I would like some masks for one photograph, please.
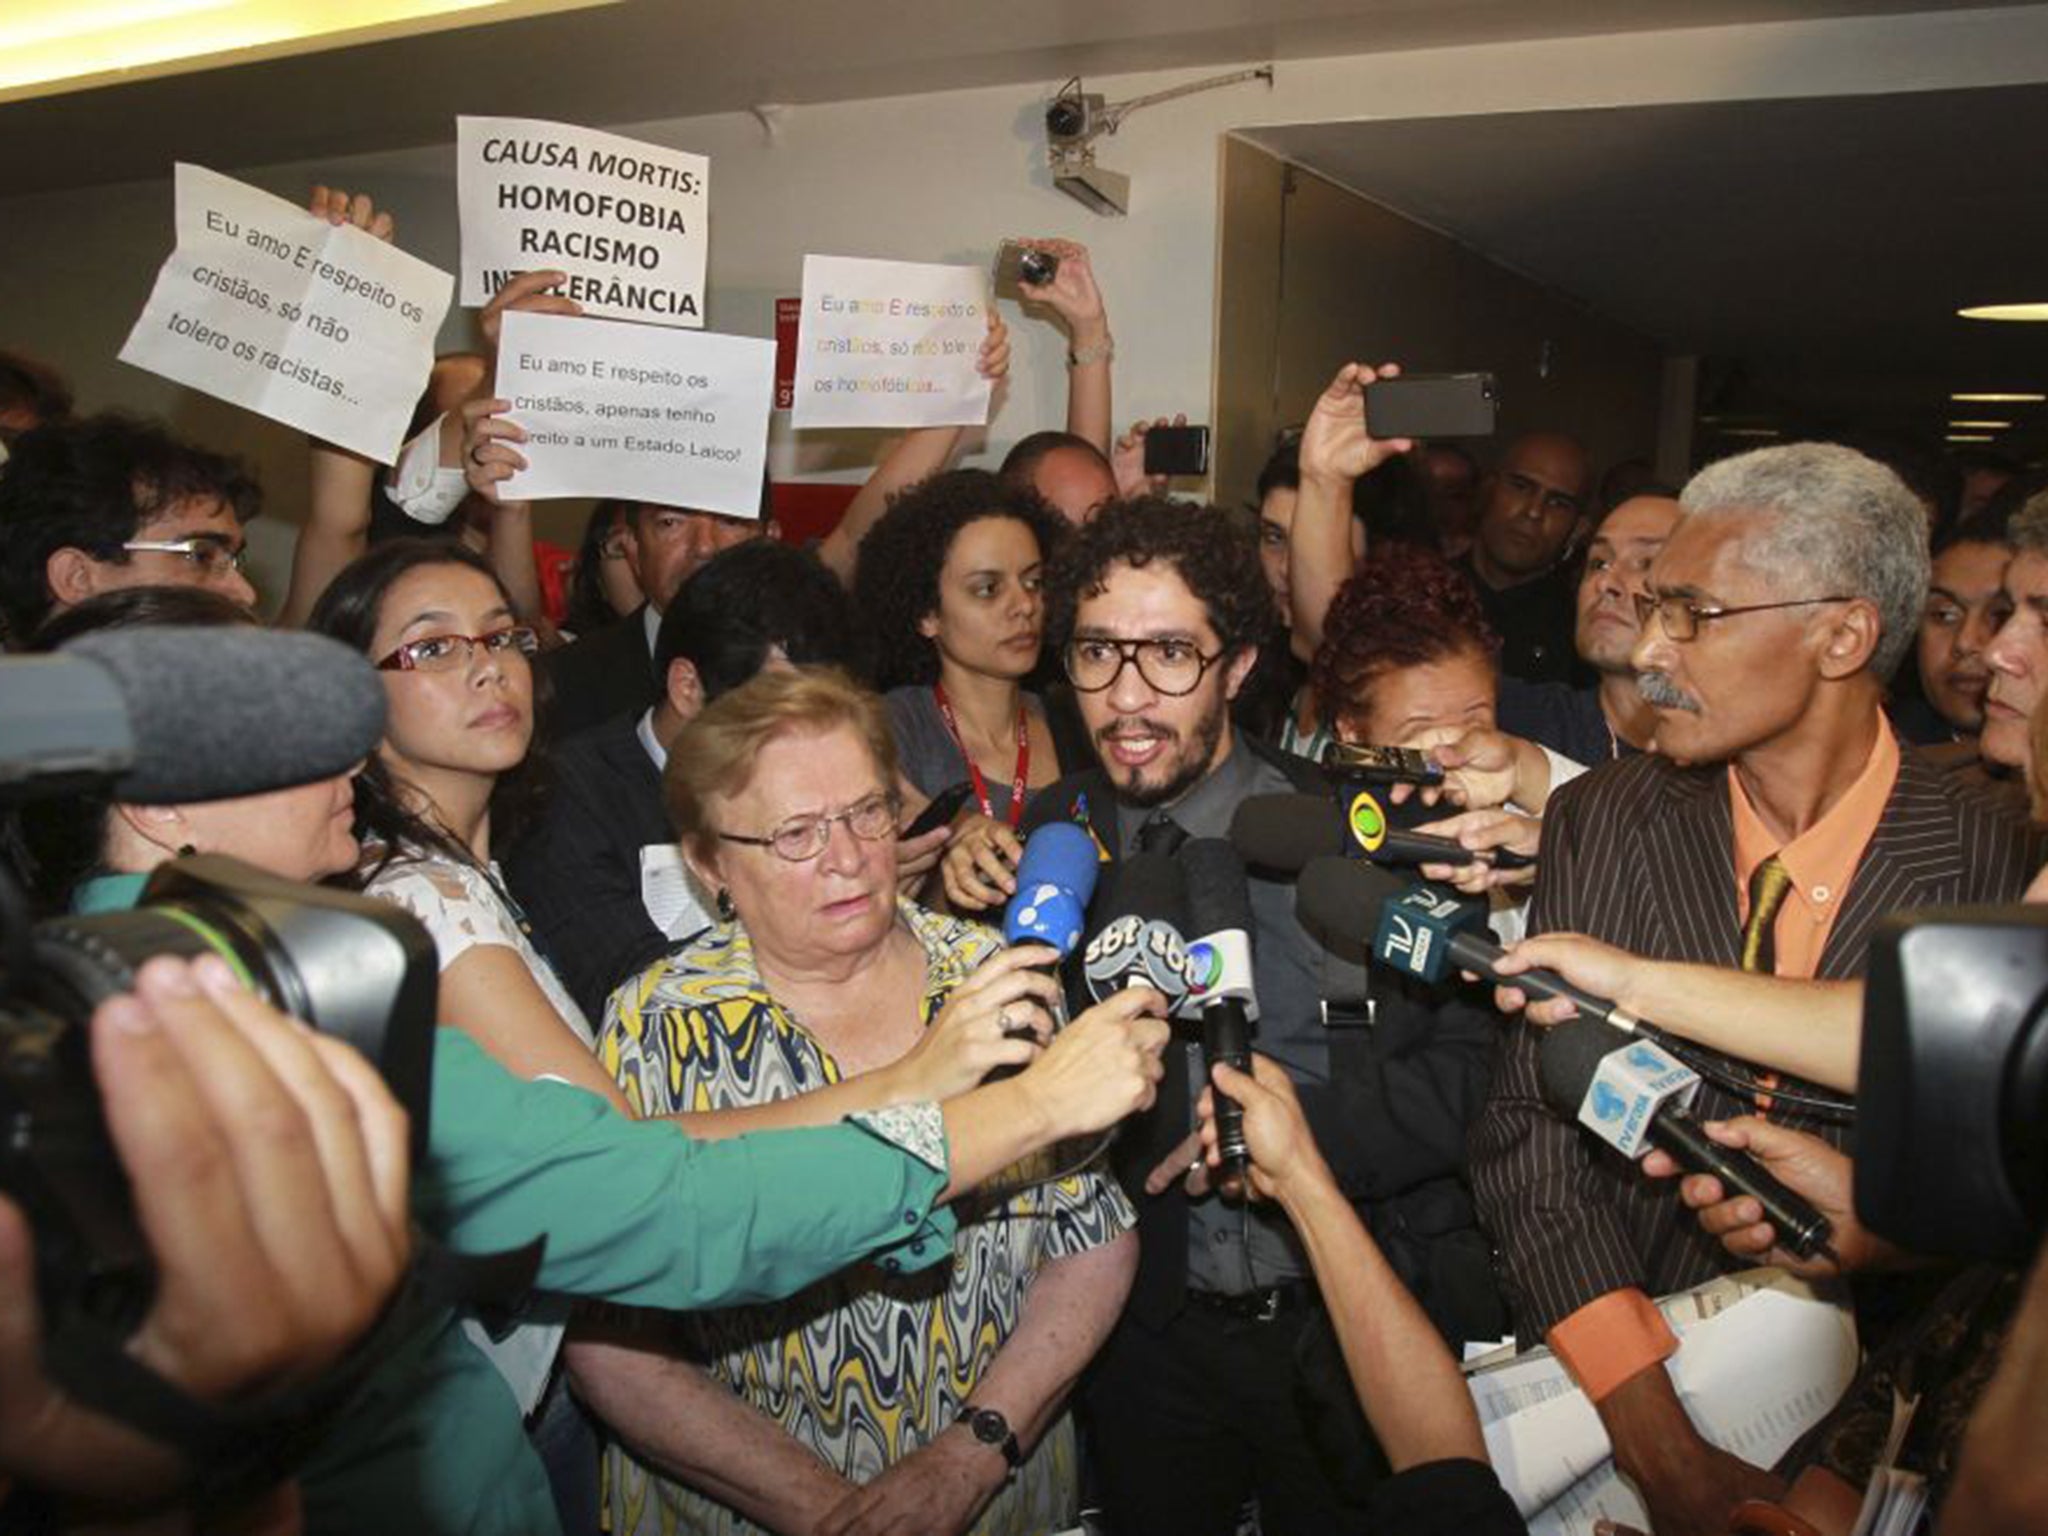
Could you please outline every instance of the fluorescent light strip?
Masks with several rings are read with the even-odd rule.
[[[1976,443],[1989,443],[1995,440],[1991,434],[1973,434],[1969,433],[1961,434],[1951,433],[1946,436],[1945,441],[1951,443],[1963,444]]]
[[[1969,431],[1979,430],[2000,431],[2009,429],[2014,425],[2011,421],[1997,420],[1952,420],[1948,423],[1949,429]]]
[[[507,19],[613,3],[609,0],[100,0],[12,0],[0,25],[0,101],[73,91],[97,85]]]
[[[1961,403],[1986,404],[2031,404],[2048,402],[2048,394],[2016,392],[1963,392],[1950,395],[1951,401]]]
[[[2048,322],[2048,302],[2024,302],[1975,306],[1959,309],[1957,313],[1960,318],[1984,321],[2033,323]]]

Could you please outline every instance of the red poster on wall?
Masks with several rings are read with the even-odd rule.
[[[788,297],[775,300],[775,409],[790,410],[793,405],[796,368],[798,327],[801,310],[801,297]]]

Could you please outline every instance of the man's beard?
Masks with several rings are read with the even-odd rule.
[[[1155,784],[1146,782],[1143,775],[1157,766],[1150,763],[1128,782],[1119,780],[1113,767],[1108,770],[1121,800],[1133,806],[1149,808],[1174,802],[1205,777],[1212,766],[1227,718],[1227,701],[1219,699],[1211,712],[1195,722],[1188,740],[1193,749],[1179,755],[1165,779]],[[1172,747],[1181,743],[1179,733],[1142,718],[1136,721],[1118,722],[1118,727],[1129,724],[1143,725],[1159,733],[1169,748],[1161,757],[1170,756]],[[1098,753],[1109,769],[1107,754],[1101,750],[1115,726],[1096,733]]]

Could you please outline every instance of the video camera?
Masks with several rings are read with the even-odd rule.
[[[219,954],[251,990],[281,1011],[348,1041],[375,1065],[408,1115],[416,1160],[428,1138],[438,967],[432,939],[409,913],[358,895],[283,880],[224,857],[187,855],[157,868],[134,909],[29,922],[29,902],[0,860],[0,1188],[31,1220],[48,1374],[77,1400],[175,1443],[210,1482],[283,1449],[344,1397],[441,1282],[422,1259],[376,1332],[322,1379],[247,1413],[199,1405],[159,1378],[139,1384],[120,1346],[145,1316],[155,1294],[156,1270],[96,1089],[89,1046],[90,1020],[99,1002],[133,987],[136,969],[152,956]],[[241,627],[163,627],[105,631],[80,638],[56,655],[0,659],[0,798],[18,818],[62,813],[56,797],[82,794],[144,804],[178,804],[259,793],[345,773],[377,746],[384,723],[384,688],[364,659],[332,640]]]
[[[1872,941],[1868,970],[1854,1146],[1856,1214],[1871,1229],[1914,1252],[2021,1263],[2034,1252],[2048,1218],[2048,906],[2029,906],[1937,909],[1897,914],[1880,925]]]

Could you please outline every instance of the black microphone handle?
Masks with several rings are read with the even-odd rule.
[[[1499,976],[1495,967],[1506,952],[1489,940],[1469,931],[1453,933],[1445,947],[1454,963],[1501,984],[1516,987],[1540,999],[1564,998],[1575,1004],[1581,1015],[1632,1033],[1639,1028],[1639,1020],[1613,1002],[1580,989],[1552,972],[1536,968],[1514,976]]]
[[[1461,867],[1477,863],[1487,863],[1502,870],[1534,867],[1536,859],[1505,847],[1482,852],[1466,849],[1454,839],[1394,829],[1388,831],[1376,856],[1397,863],[1440,863]]]
[[[1801,1258],[1811,1258],[1828,1248],[1832,1235],[1831,1223],[1810,1202],[1784,1185],[1745,1152],[1720,1145],[1708,1136],[1703,1125],[1682,1107],[1669,1106],[1654,1116],[1648,1130],[1649,1139],[1689,1171],[1717,1177],[1727,1192],[1757,1199],[1766,1219],[1776,1229],[1778,1246]]]
[[[1221,1170],[1217,1182],[1234,1181],[1240,1184],[1251,1160],[1244,1133],[1242,1106],[1214,1085],[1210,1078],[1211,1070],[1219,1060],[1248,1075],[1251,1071],[1248,1020],[1242,1003],[1234,999],[1221,999],[1205,1007],[1202,1022],[1202,1049],[1204,1076],[1212,1088]]]

